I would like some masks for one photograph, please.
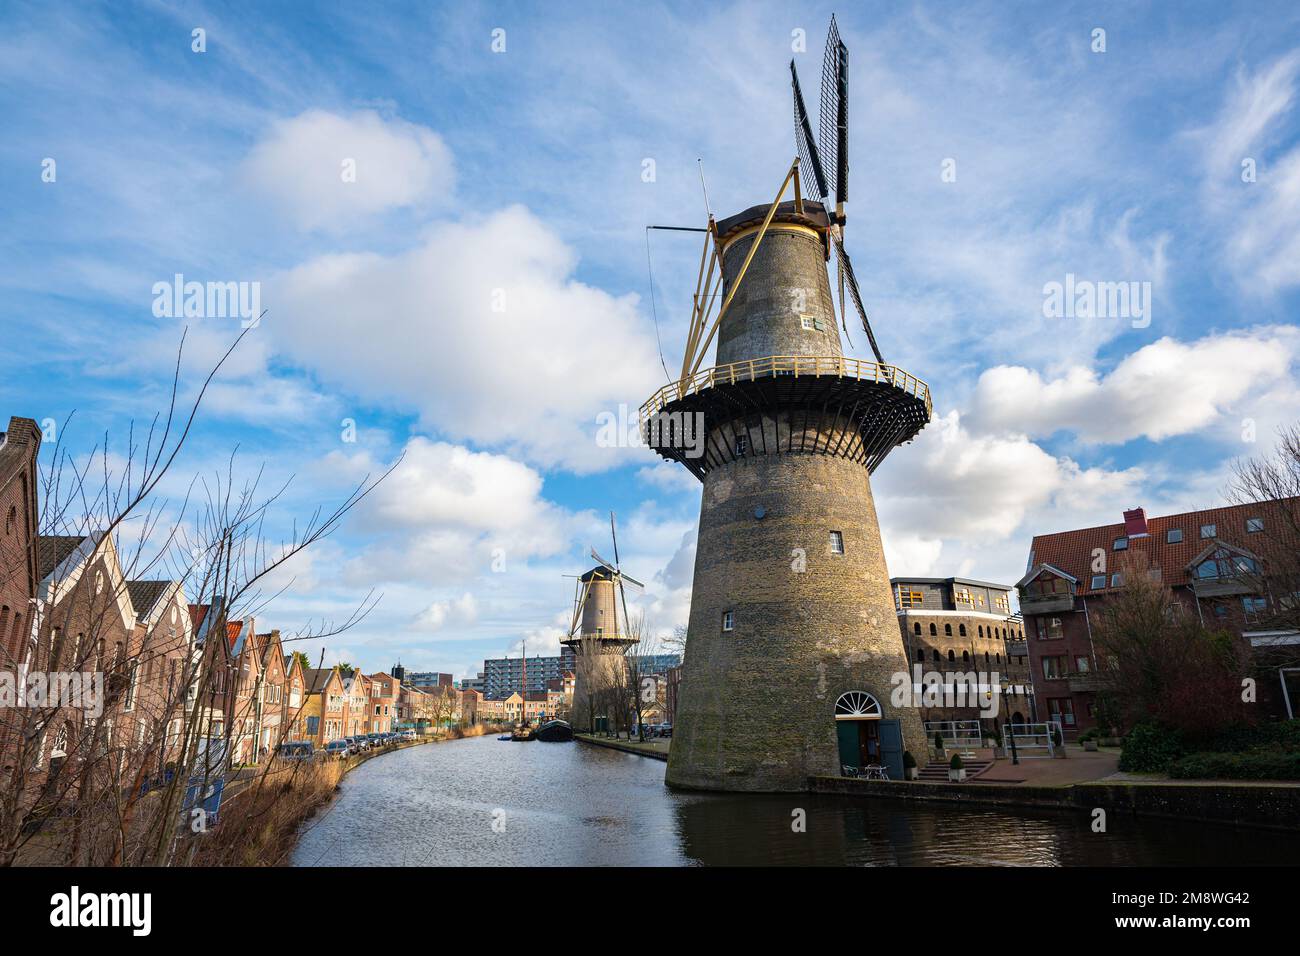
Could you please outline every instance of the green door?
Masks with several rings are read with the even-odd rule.
[[[859,745],[857,722],[849,720],[839,720],[837,724],[837,735],[840,767],[850,766],[860,768]]]
[[[903,751],[901,729],[901,722],[897,719],[887,720],[882,718],[879,722],[879,733],[883,763],[887,769],[890,779],[900,781],[904,779],[902,755]]]

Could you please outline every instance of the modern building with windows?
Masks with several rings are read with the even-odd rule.
[[[1285,665],[1300,655],[1300,635],[1294,626],[1277,626],[1278,619],[1294,619],[1295,597],[1288,582],[1280,594],[1267,557],[1278,545],[1280,535],[1291,535],[1296,501],[1238,505],[1148,519],[1143,508],[1125,511],[1122,523],[1034,536],[1026,573],[1017,584],[1040,719],[1059,720],[1067,738],[1098,725],[1103,701],[1098,699],[1096,674],[1100,665],[1093,635],[1098,610],[1124,587],[1126,575],[1142,573],[1170,588],[1178,613],[1193,613],[1205,626],[1237,634],[1250,651],[1260,677],[1259,701],[1266,711],[1293,717],[1300,709],[1300,670]],[[1294,556],[1295,542],[1285,546]]]
[[[996,679],[998,699],[997,716],[987,718],[976,701],[966,706],[922,706],[922,719],[928,723],[980,720],[986,734],[1002,724],[1031,722],[1037,718],[1020,615],[1013,614],[1011,596],[1014,586],[956,577],[938,578],[896,577],[890,580],[902,637],[913,673],[919,665],[924,674],[976,675],[986,688]]]

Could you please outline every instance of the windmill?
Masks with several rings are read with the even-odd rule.
[[[610,521],[614,563],[607,561],[592,547],[589,554],[597,564],[585,573],[577,577],[573,613],[567,637],[561,642],[574,651],[576,672],[573,714],[576,720],[594,722],[594,714],[590,711],[589,702],[600,697],[603,690],[618,684],[619,669],[624,666],[623,656],[629,647],[639,640],[631,632],[626,593],[627,586],[643,591],[644,584],[622,571],[620,562],[615,515],[611,512]],[[620,605],[622,609],[622,626],[619,621]]]
[[[829,232],[836,253],[841,323],[847,337],[848,333],[845,306],[846,286],[877,361],[884,362],[862,302],[852,264],[844,245],[845,207],[848,197],[848,97],[847,48],[839,36],[834,15],[832,15],[823,57],[818,134],[816,138],[805,105],[794,59],[790,61],[794,108],[795,137],[801,168],[809,171],[803,178],[803,184],[815,186],[815,194],[825,204],[834,196],[834,212],[829,214],[832,226]]]
[[[882,360],[844,241],[848,192],[848,53],[832,17],[824,55],[816,121],[808,111],[796,68],[791,64],[796,149],[774,198],[721,219],[708,216],[680,378],[657,390],[639,409],[643,440],[664,459],[682,464],[703,483],[688,623],[690,651],[683,660],[666,781],[669,785],[704,790],[800,791],[810,777],[880,762],[901,778],[903,749],[924,752],[925,730],[915,709],[892,706],[887,691],[895,674],[908,672],[908,656],[897,623],[870,477],[894,449],[911,441],[931,420],[934,405],[926,382]],[[843,353],[850,299],[871,345],[874,362]],[[811,675],[835,674],[825,694],[809,694]],[[806,558],[808,574],[789,572],[792,548]],[[837,266],[839,310],[828,264],[833,256]],[[713,367],[701,368],[717,339]]]

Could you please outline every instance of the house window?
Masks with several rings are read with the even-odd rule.
[[[947,655],[948,661],[953,662],[955,661],[955,653],[952,649],[948,649]]]
[[[918,622],[914,624],[914,632],[917,636],[921,635],[922,630],[921,628],[921,624]]]
[[[748,436],[745,434],[740,434],[735,436],[735,453],[738,458],[746,455],[748,450]]]
[[[1251,533],[1262,532],[1264,529],[1264,522],[1262,518],[1255,517],[1246,519],[1246,532]]]
[[[1065,677],[1065,666],[1066,658],[1063,656],[1048,656],[1041,659],[1043,673],[1044,679],[1059,679]]]
[[[967,636],[966,624],[962,623],[963,624],[959,624],[959,636]]]
[[[1075,668],[1077,673],[1088,673],[1090,669],[1090,664],[1089,659],[1085,656],[1080,656],[1075,658]]]
[[[804,330],[814,330],[814,319],[811,315],[805,314],[800,315],[801,328]]]
[[[1183,541],[1183,533],[1182,529],[1174,528],[1176,529],[1169,529],[1166,534],[1166,541],[1168,544],[1179,543]]]
[[[919,663],[924,663],[925,658],[924,653],[924,649],[918,648],[916,652],[916,661]]]
[[[1094,590],[1104,589],[1106,586],[1106,574],[1101,574],[1099,575],[1092,575],[1090,582],[1090,588]]]
[[[723,631],[732,631],[734,628],[734,611],[728,610],[723,613],[722,622],[722,627]]]
[[[1267,610],[1267,600],[1262,597],[1256,597],[1248,596],[1242,598],[1243,611],[1249,618],[1263,613]]]
[[[1111,587],[1116,588],[1123,586],[1123,573],[1117,572],[1111,575]]]
[[[896,602],[899,609],[921,607],[923,602],[923,595],[921,591],[906,589],[900,586],[896,588]]]
[[[1215,537],[1217,528],[1216,524],[1206,524],[1200,526],[1199,534],[1201,539],[1211,539]]]
[[[929,625],[929,629],[931,636],[937,636],[937,629],[936,624],[932,623]]]
[[[1039,639],[1059,639],[1063,637],[1062,619],[1058,617],[1052,617],[1050,618],[1044,618],[1039,620]]]
[[[954,588],[954,599],[955,603],[970,605],[974,604],[971,594],[968,588],[962,587]]]
[[[1004,593],[994,596],[994,603],[999,610],[1005,613],[1009,613],[1009,601],[1008,596]]]
[[[1059,721],[1062,727],[1072,727],[1075,723],[1072,699],[1048,699],[1049,712],[1051,719]]]
[[[1116,551],[1127,550],[1129,541],[1127,537],[1119,537],[1114,540],[1113,545],[1113,550]]]
[[[829,531],[829,537],[830,549],[832,554],[844,554],[844,547],[842,533],[839,531]]]

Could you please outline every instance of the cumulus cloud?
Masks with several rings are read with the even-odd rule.
[[[1068,457],[1055,456],[1022,435],[979,434],[967,428],[956,410],[935,419],[910,446],[897,450],[876,476],[877,505],[891,574],[981,574],[1003,579],[1023,564],[1029,533],[1083,526],[1116,519],[1121,510],[1139,500],[1146,473],[1140,468],[1083,467]]]
[[[437,224],[417,247],[395,255],[353,254],[322,256],[292,270],[276,285],[276,300],[283,305],[273,332],[282,349],[326,380],[363,397],[418,409],[426,423],[452,438],[510,450],[540,465],[592,470],[627,463],[629,454],[647,456],[649,452],[599,446],[596,413],[624,411],[634,422],[637,407],[656,387],[654,340],[631,295],[615,296],[573,278],[576,256],[554,233],[523,207],[514,206],[473,222]]]
[[[1047,437],[1064,429],[1091,443],[1120,443],[1141,437],[1156,441],[1210,427],[1249,396],[1288,382],[1300,347],[1300,329],[1284,326],[1210,335],[1188,344],[1166,337],[1136,351],[1104,376],[1088,366],[1072,366],[1051,379],[1023,366],[998,366],[981,373],[975,392],[971,418],[983,428]]]
[[[433,602],[418,615],[414,625],[418,630],[435,631],[442,629],[448,622],[464,625],[473,624],[477,618],[477,602],[471,593],[467,592],[457,598]]]
[[[542,497],[542,476],[526,465],[503,455],[471,451],[465,447],[416,436],[407,443],[400,466],[360,505],[357,517],[378,540],[348,564],[347,577],[355,583],[382,581],[465,581],[482,574],[506,572],[532,558],[554,556],[569,547],[573,527],[584,519]],[[326,460],[341,474],[379,473],[383,467],[364,453],[349,458],[336,452]],[[446,621],[433,612],[426,623]]]
[[[249,153],[240,172],[248,186],[280,208],[300,229],[335,231],[355,224],[356,218],[435,201],[449,195],[454,179],[452,155],[439,136],[429,129],[397,119],[386,119],[371,110],[342,115],[315,109],[275,123]]]

